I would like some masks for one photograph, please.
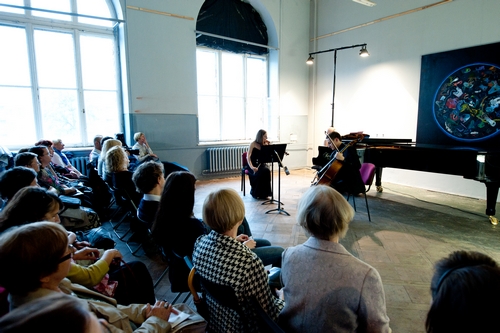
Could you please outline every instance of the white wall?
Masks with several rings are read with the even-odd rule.
[[[130,106],[125,112],[126,134],[131,144],[130,135],[137,131],[145,132],[152,147],[161,159],[177,162],[187,166],[198,178],[207,166],[206,146],[198,146],[197,119],[196,49],[195,33],[197,16],[204,0],[187,0],[183,1],[163,0],[120,0],[126,21],[125,48],[127,59],[127,85]],[[289,135],[292,131],[299,132],[299,140],[295,145],[296,153],[288,166],[304,166],[308,163],[306,159],[308,99],[308,70],[303,64],[303,55],[308,53],[309,7],[309,0],[248,0],[261,14],[268,28],[271,46],[277,47],[279,51],[273,51],[272,68],[277,78],[272,83],[272,103],[277,106],[280,118],[279,139],[285,143],[289,141]],[[193,18],[192,20],[135,10],[126,6],[136,7]]]
[[[310,52],[367,42],[371,57],[365,58],[358,57],[358,49],[343,50],[338,52],[337,63],[337,82],[335,104],[335,126],[342,135],[354,131],[363,131],[373,137],[416,139],[421,56],[428,54],[496,42],[500,40],[496,24],[500,10],[500,0],[476,0],[472,1],[456,0],[445,4],[330,36],[310,42]],[[311,30],[312,38],[333,33],[437,2],[439,0],[373,0],[378,4],[372,8],[347,0],[312,0],[311,20],[314,24]],[[310,127],[314,132],[312,146],[323,141],[323,132],[329,125],[331,114],[333,52],[315,56],[315,65],[310,70],[311,97],[309,118],[311,123]],[[387,169],[384,173],[384,181],[484,199],[486,191],[483,184],[458,177],[401,170]],[[305,53],[303,62],[308,58]]]

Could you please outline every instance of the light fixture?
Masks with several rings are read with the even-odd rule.
[[[333,128],[334,124],[335,102],[336,75],[337,51],[346,49],[350,49],[354,48],[361,47],[359,54],[361,57],[365,57],[369,56],[366,46],[368,45],[365,43],[363,44],[358,44],[350,46],[347,46],[336,48],[320,51],[309,53],[309,57],[306,62],[308,65],[312,65],[314,63],[314,59],[312,55],[330,52],[334,52],[333,74],[332,97],[332,104],[331,102],[332,110],[332,120],[331,125]],[[358,3],[358,0],[354,0],[357,1]]]
[[[367,6],[372,7],[376,5],[377,4],[369,0],[351,0],[353,1],[361,4]]]
[[[366,48],[366,45],[364,45],[364,47],[363,45],[360,51],[359,54],[361,57],[368,57],[369,55],[369,54]]]

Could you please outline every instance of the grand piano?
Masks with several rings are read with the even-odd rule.
[[[364,151],[363,161],[375,164],[376,168],[375,184],[379,192],[383,192],[382,181],[382,174],[385,167],[411,170],[456,175],[484,183],[486,187],[487,201],[486,213],[493,225],[498,224],[498,220],[495,216],[495,209],[500,183],[500,150],[484,150],[479,148],[463,147],[456,147],[444,145],[418,144],[409,139],[365,138],[357,144],[357,148]],[[324,165],[328,160],[323,147],[321,147],[320,154],[312,160],[314,165]],[[352,136],[344,136],[342,141],[349,142]]]

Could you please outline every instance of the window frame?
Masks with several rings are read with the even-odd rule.
[[[272,121],[270,99],[270,82],[269,59],[269,54],[264,55],[260,55],[241,53],[237,53],[243,58],[243,97],[243,116],[245,123],[243,127],[245,130],[244,138],[234,139],[228,139],[223,137],[223,132],[224,96],[222,87],[223,83],[222,58],[222,53],[233,54],[237,54],[223,50],[210,48],[205,46],[196,46],[196,52],[201,51],[216,53],[217,59],[217,73],[218,75],[216,84],[218,88],[216,97],[217,99],[219,122],[218,140],[210,139],[202,140],[201,135],[200,108],[198,103],[198,136],[200,145],[227,144],[232,144],[247,143],[253,141],[256,132],[261,128],[268,128]],[[248,128],[248,124],[247,120],[249,111],[248,106],[248,98],[256,99],[248,94],[247,60],[250,58],[257,58],[265,61],[266,89],[266,96],[262,97],[265,108],[263,112],[262,122],[259,128],[253,129]],[[199,104],[199,93],[197,94]],[[199,78],[197,73],[197,83]],[[197,67],[199,65],[197,60]]]
[[[7,84],[1,87],[24,88],[31,88],[32,104],[32,109],[35,126],[36,138],[43,138],[47,139],[43,133],[42,113],[41,108],[35,49],[34,38],[35,30],[42,30],[57,33],[67,33],[71,35],[73,40],[74,61],[75,65],[76,90],[78,113],[78,126],[80,133],[79,142],[71,145],[75,147],[87,147],[93,145],[93,135],[87,135],[88,120],[86,116],[84,93],[90,91],[116,92],[116,99],[118,130],[122,132],[124,128],[124,104],[123,99],[121,62],[119,32],[120,24],[125,21],[117,19],[116,10],[111,0],[102,0],[108,7],[110,17],[100,17],[75,13],[77,0],[70,0],[71,12],[63,13],[72,17],[68,21],[52,19],[32,15],[29,0],[24,0],[25,6],[0,6],[0,26],[4,26],[23,29],[26,35],[30,81],[30,86],[11,85]],[[94,89],[84,88],[80,42],[82,36],[89,36],[113,40],[116,80],[114,90],[104,89]],[[78,17],[95,18],[114,22],[109,26],[101,26],[78,22]],[[24,14],[5,12],[1,9],[9,7],[20,8],[24,9]],[[23,144],[9,144],[1,143],[6,147],[13,149],[20,148]],[[53,11],[57,13],[63,12]]]

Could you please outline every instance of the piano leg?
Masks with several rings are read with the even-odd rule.
[[[377,192],[383,192],[383,187],[381,181],[383,168],[377,166],[375,170],[375,183]]]
[[[497,225],[498,223],[498,219],[494,216],[496,212],[496,204],[499,190],[500,184],[499,182],[485,182],[486,187],[487,191],[487,204],[486,213],[489,217],[491,225]]]

